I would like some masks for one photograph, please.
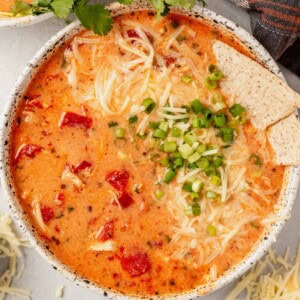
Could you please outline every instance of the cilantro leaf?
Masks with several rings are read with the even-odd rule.
[[[53,0],[50,5],[52,8],[55,15],[59,18],[66,18],[71,12],[74,4],[74,0]]]
[[[75,8],[75,13],[78,18],[84,27],[89,30],[93,30],[96,34],[100,35],[104,35],[108,33],[112,28],[113,19],[110,17],[110,13],[104,6],[100,4],[95,4],[97,5],[82,5]]]
[[[51,4],[52,0],[38,0],[36,4],[38,7],[47,7]]]
[[[133,1],[134,0],[118,0],[119,3],[127,5],[131,4]]]
[[[158,16],[162,16],[160,15],[164,14],[165,10],[165,2],[162,0],[149,0],[149,1],[153,7],[155,11],[156,11]]]
[[[32,9],[31,5],[27,3],[20,0],[16,0],[14,4],[12,6],[11,10],[14,16],[19,15],[25,16],[28,15],[32,14]]]

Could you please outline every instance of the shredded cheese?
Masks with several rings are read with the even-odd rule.
[[[296,257],[294,259],[289,256],[289,249],[287,249],[286,253],[283,257],[279,256],[275,256],[271,250],[264,259],[258,262],[256,266],[251,269],[247,275],[245,275],[232,291],[227,295],[226,300],[233,300],[238,299],[239,295],[244,291],[246,291],[246,299],[253,300],[295,300],[300,299],[300,247],[299,245]]]
[[[0,256],[2,259],[9,259],[9,269],[5,270],[0,276],[0,299],[4,299],[6,295],[8,295],[30,299],[31,292],[29,290],[13,287],[11,285],[13,281],[14,277],[20,276],[22,268],[22,265],[18,267],[19,263],[18,260],[22,255],[21,248],[29,246],[26,241],[17,237],[13,231],[12,226],[12,222],[9,216],[4,214],[0,213]],[[19,275],[17,273],[19,269]]]

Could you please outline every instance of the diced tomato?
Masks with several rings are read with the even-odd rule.
[[[42,109],[43,107],[42,103],[39,98],[42,96],[39,94],[34,95],[26,96],[24,97],[26,104],[25,108],[28,109],[34,108],[38,108]]]
[[[128,171],[124,170],[120,171],[113,171],[106,174],[105,180],[110,184],[116,189],[120,191],[124,191],[126,187],[130,176]]]
[[[41,239],[45,242],[51,242],[51,240],[48,236],[44,234],[41,234],[39,235]]]
[[[21,158],[25,156],[29,158],[34,158],[40,151],[41,153],[42,147],[39,146],[34,144],[24,144],[20,146],[15,156],[15,160],[14,158],[15,163],[18,163]]]
[[[139,276],[148,272],[151,268],[151,266],[147,253],[140,251],[138,251],[133,254],[127,254],[127,255],[123,253],[120,259],[121,265],[124,271],[125,271],[131,275],[132,277]]]
[[[87,169],[91,169],[92,165],[90,162],[83,160],[85,161],[80,162],[75,168],[74,166],[74,173],[77,174],[81,171]]]
[[[127,29],[127,34],[129,38],[140,38],[139,34],[133,29],[129,29],[128,31]]]
[[[54,201],[56,205],[57,204],[59,206],[63,206],[65,202],[65,197],[63,193],[58,193],[56,196]]]
[[[102,226],[101,227],[98,232],[96,236],[97,239],[101,241],[106,241],[113,238],[114,234],[114,223],[113,221],[109,221]]]
[[[164,57],[167,68],[168,67],[172,64],[176,62],[177,59],[175,57],[171,56],[166,56]]]
[[[118,201],[120,205],[122,208],[126,208],[130,206],[133,202],[133,200],[130,194],[129,194],[125,191],[123,191],[118,197]]]
[[[54,228],[57,233],[60,233],[61,232],[59,227],[56,225],[55,228]]]
[[[61,128],[65,126],[79,128],[83,128],[87,129],[91,128],[92,124],[92,119],[86,116],[80,115],[76,113],[72,112],[64,112],[61,116],[58,124],[59,128]]]
[[[43,221],[46,223],[50,221],[55,218],[54,210],[52,208],[48,206],[43,206],[45,207],[41,208],[41,213]]]

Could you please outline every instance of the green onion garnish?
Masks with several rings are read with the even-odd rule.
[[[125,132],[127,131],[123,128],[119,127],[117,129],[116,127],[115,134],[116,138],[121,139],[125,137]]]
[[[168,153],[172,152],[175,152],[177,147],[177,146],[176,142],[172,142],[172,141],[170,142],[165,142],[164,147],[164,151],[166,152],[170,152]]]
[[[190,192],[194,191],[192,189],[192,183],[190,182],[185,182],[183,185],[182,189],[185,191]]]
[[[187,83],[185,84],[189,84],[192,80],[192,77],[187,75],[186,75],[181,78],[182,82]]]
[[[184,159],[186,159],[191,155],[192,155],[194,151],[192,147],[191,146],[187,144],[183,144],[183,145],[178,148],[180,149],[178,149],[181,155]]]
[[[221,156],[217,156],[217,157],[214,162],[214,166],[216,167],[220,167],[221,166],[223,161],[223,157]]]
[[[200,207],[198,203],[194,203],[194,204],[186,206],[184,209],[185,214],[188,216],[199,216],[201,212],[201,211]]]
[[[207,176],[209,176],[216,175],[217,173],[216,169],[214,165],[210,164],[204,171]]]
[[[216,81],[220,80],[223,76],[222,72],[217,68],[211,73],[210,77],[211,79]]]
[[[164,140],[166,138],[167,134],[168,133],[160,129],[156,129],[153,134],[154,137],[157,138]]]
[[[130,125],[135,123],[136,121],[137,123],[138,117],[135,115],[129,118],[129,123]]]
[[[213,112],[209,109],[204,109],[204,116],[206,120],[212,120],[213,118]]]
[[[221,128],[219,131],[219,134],[221,138],[224,142],[229,142],[233,141],[234,137],[234,129],[229,127],[225,128]]]
[[[175,178],[176,174],[176,172],[174,170],[170,169],[169,169],[165,176],[164,181],[165,183],[169,183]]]
[[[209,162],[207,158],[203,157],[197,162],[197,166],[203,171],[209,166]]]
[[[192,119],[192,127],[195,128],[200,128],[200,122],[199,118],[196,117]]]
[[[149,122],[149,128],[152,129],[158,129],[160,124],[159,122]]]
[[[193,163],[197,162],[201,157],[201,155],[197,152],[194,153],[190,156],[187,158],[188,162],[192,164]]]
[[[147,98],[143,100],[142,105],[143,107],[144,105],[145,111],[148,115],[149,114],[155,109],[156,105],[156,104],[153,100],[152,98]]]
[[[215,227],[212,225],[208,225],[207,227],[207,231],[210,236],[216,236],[216,227]]]
[[[160,158],[159,162],[162,166],[167,167],[169,166],[169,158],[167,157],[165,157],[161,159]]]
[[[180,128],[174,127],[171,129],[171,133],[172,137],[180,137],[182,132],[182,130]]]
[[[201,154],[206,151],[206,145],[204,144],[200,144],[196,149],[197,152]]]
[[[214,115],[213,119],[216,127],[221,128],[219,127],[224,127],[226,124],[227,123],[225,114],[223,113],[215,115]]]
[[[189,132],[185,134],[183,138],[186,143],[192,146],[194,143],[198,141],[198,138],[196,134],[192,132]]]
[[[220,186],[222,183],[221,178],[216,175],[212,175],[210,181],[213,185],[218,186]]]
[[[155,193],[156,198],[159,200],[164,196],[164,192],[161,190],[156,190]]]
[[[190,196],[191,201],[198,201],[200,197],[198,193],[196,192],[192,192],[191,191]]]
[[[206,119],[207,118],[202,117],[200,118],[199,119],[199,127],[202,128],[209,128],[211,124],[211,121]]]
[[[201,100],[195,99],[191,102],[190,103],[192,111],[196,114],[202,113],[204,111],[204,107],[202,103],[199,101]]]
[[[161,122],[159,126],[159,129],[164,130],[162,131],[167,132],[169,128],[169,126],[167,122]]]
[[[257,154],[254,153],[250,155],[249,161],[253,161],[254,163],[255,164],[259,166],[262,166],[263,164],[261,160]]]
[[[218,69],[216,65],[212,64],[211,63],[208,67],[208,69],[209,73],[213,73],[214,71]]]
[[[195,192],[198,193],[202,188],[204,184],[203,183],[203,182],[199,180],[195,180],[192,185],[192,189],[194,193]]]
[[[235,104],[229,108],[229,112],[235,117],[240,116],[245,110],[245,108],[239,104]]]
[[[207,77],[204,82],[204,86],[208,89],[216,89],[217,87],[217,81],[214,80],[209,77]]]
[[[184,162],[183,158],[176,158],[173,164],[173,167],[174,169],[183,167],[184,163]]]
[[[216,193],[212,191],[207,191],[206,193],[206,197],[211,199],[215,199],[217,197],[217,193]]]

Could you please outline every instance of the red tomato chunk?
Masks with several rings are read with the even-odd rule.
[[[88,117],[71,112],[64,112],[61,116],[58,124],[59,128],[61,128],[65,126],[77,128],[82,128],[87,129],[91,128],[92,124],[92,119]]]
[[[41,207],[41,212],[42,218],[45,223],[47,223],[53,219],[54,219],[55,216],[54,211],[51,207],[47,206],[46,206],[42,208]]]
[[[86,161],[83,161],[77,165],[74,169],[74,173],[77,174],[81,171],[87,169],[91,169],[92,165],[90,162]]]
[[[121,265],[124,271],[125,271],[131,275],[132,277],[139,276],[148,272],[151,268],[151,266],[147,253],[140,251],[130,255],[122,255],[121,258]]]
[[[113,171],[106,174],[105,180],[116,189],[119,191],[123,191],[125,190],[130,176],[128,171],[124,170],[120,171]]]
[[[126,208],[130,206],[133,202],[133,200],[130,194],[129,194],[125,191],[123,191],[118,197],[118,201],[120,205],[122,208]]]
[[[40,152],[42,149],[43,148],[39,146],[34,144],[24,144],[22,145],[21,145],[17,152],[15,156],[15,161],[16,163],[19,162],[20,159],[25,156],[29,158],[34,158],[36,154]]]
[[[114,222],[112,221],[110,221],[105,224],[105,225],[100,228],[96,236],[97,239],[101,241],[105,241],[113,238],[114,234]]]

